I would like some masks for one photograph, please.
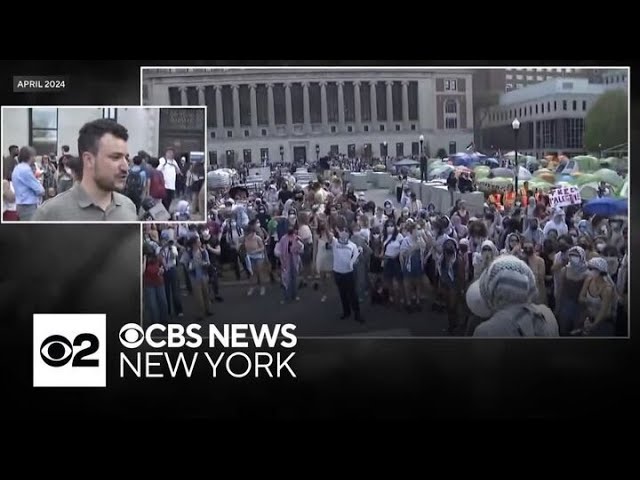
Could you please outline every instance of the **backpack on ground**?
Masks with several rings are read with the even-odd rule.
[[[150,196],[155,199],[164,199],[166,195],[166,192],[163,173],[157,170],[154,170],[151,175],[150,184]]]
[[[141,198],[144,190],[144,185],[141,174],[141,170],[136,171],[130,171],[127,177],[125,185],[125,195],[133,200]]]

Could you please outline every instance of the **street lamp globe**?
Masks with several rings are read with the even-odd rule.
[[[520,126],[520,123],[518,119],[516,118],[515,118],[512,123],[512,126],[513,130],[519,130]]]
[[[424,142],[424,135],[421,134],[419,137],[419,140],[421,143]]]

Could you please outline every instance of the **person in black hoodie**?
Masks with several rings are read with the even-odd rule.
[[[457,189],[458,181],[457,179],[454,171],[451,171],[448,177],[446,182],[447,188],[450,194],[450,200],[452,207],[455,205],[454,198],[454,193]]]

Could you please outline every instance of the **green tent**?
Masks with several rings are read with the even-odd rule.
[[[601,169],[594,172],[594,176],[598,178],[599,181],[604,181],[609,184],[615,187],[621,187],[625,180],[621,177],[614,171],[610,169]]]

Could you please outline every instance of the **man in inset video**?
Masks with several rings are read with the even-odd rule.
[[[118,192],[124,189],[128,173],[128,132],[125,127],[112,120],[106,119],[98,119],[84,125],[79,133],[78,148],[79,160],[76,173],[78,181],[72,188],[43,203],[33,216],[32,221],[70,221],[83,222],[106,221],[137,221],[138,217],[135,205],[129,198]]]

